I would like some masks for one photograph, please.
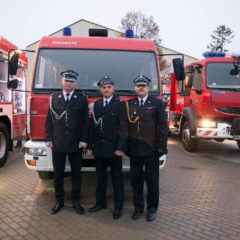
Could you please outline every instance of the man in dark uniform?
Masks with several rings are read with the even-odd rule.
[[[52,149],[52,157],[54,172],[54,182],[56,203],[52,209],[52,214],[59,212],[64,205],[64,174],[66,159],[67,156],[71,166],[72,182],[72,203],[77,213],[82,214],[85,212],[79,201],[81,188],[81,171],[82,149],[87,147],[88,133],[88,106],[86,97],[74,91],[78,74],[71,70],[69,70],[61,73],[62,76],[61,83],[63,90],[59,93],[52,95],[50,99],[49,109],[46,120],[45,127],[45,137],[46,145]]]
[[[92,212],[96,212],[107,207],[107,198],[106,194],[107,190],[107,167],[110,163],[114,192],[114,207],[113,218],[118,219],[122,216],[122,212],[124,197],[124,187],[122,169],[122,156],[123,156],[126,144],[126,138],[121,133],[126,132],[127,124],[126,118],[124,119],[125,106],[123,102],[118,99],[114,96],[114,81],[106,75],[98,84],[100,91],[103,96],[103,98],[96,101],[92,109],[92,115],[93,123],[91,129],[91,135],[88,147],[93,149],[93,155],[95,156],[95,160],[97,179],[96,200],[96,204],[87,211]]]
[[[142,74],[134,80],[135,86],[135,91],[137,95],[137,98],[132,99],[127,102],[127,112],[129,124],[129,131],[128,152],[130,157],[131,181],[133,191],[134,207],[134,211],[132,217],[135,221],[140,218],[144,210],[143,185],[144,187],[144,167],[145,169],[145,175],[147,187],[147,221],[151,221],[155,220],[159,202],[159,161],[160,157],[167,153],[167,141],[168,131],[165,111],[162,101],[156,98],[148,96],[150,80]]]

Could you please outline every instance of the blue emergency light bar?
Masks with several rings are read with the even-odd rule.
[[[125,37],[128,38],[134,38],[134,33],[132,29],[127,29],[125,32]]]
[[[207,51],[203,53],[203,55],[205,58],[214,57],[225,57],[226,53],[225,55],[225,52],[213,52]]]
[[[71,36],[72,35],[71,28],[70,27],[66,27],[64,28],[63,29],[63,36]]]

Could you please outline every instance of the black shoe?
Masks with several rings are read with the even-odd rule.
[[[51,214],[55,214],[59,212],[61,209],[62,208],[64,207],[64,203],[61,201],[57,201],[53,208],[52,207]]]
[[[84,214],[85,210],[84,209],[79,202],[75,202],[74,204],[73,202],[73,208],[75,209],[78,214]]]
[[[155,220],[156,218],[156,213],[154,212],[148,212],[147,214],[146,221],[151,222]]]
[[[137,220],[142,216],[143,212],[144,211],[135,210],[132,215],[132,219],[135,220]]]
[[[102,209],[106,209],[108,207],[105,205],[95,205],[89,209],[88,210],[89,213],[93,213],[98,211]]]
[[[121,218],[122,214],[122,211],[120,210],[114,210],[113,215],[113,219],[117,220],[117,219]]]

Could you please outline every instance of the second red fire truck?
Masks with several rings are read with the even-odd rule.
[[[180,135],[185,150],[192,152],[197,150],[200,139],[213,139],[221,143],[226,139],[235,141],[240,149],[240,55],[236,54],[215,52],[206,52],[203,59],[195,62],[185,67],[185,77],[184,81],[177,81],[175,74],[171,73],[162,79],[163,92],[169,94],[168,103],[169,128],[170,132],[174,132]]]

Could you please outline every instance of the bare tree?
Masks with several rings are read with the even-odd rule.
[[[208,49],[210,49],[210,51],[214,51],[227,52],[228,50],[229,49],[225,49],[226,44],[232,43],[231,42],[235,35],[234,35],[232,30],[231,29],[231,28],[225,26],[225,25],[221,25],[217,27],[216,30],[214,30],[212,35],[211,36],[212,42],[208,45],[207,46]]]
[[[147,39],[151,39],[155,41],[158,45],[161,43],[161,39],[159,35],[159,27],[157,23],[154,20],[153,16],[148,17],[140,11],[129,11],[131,12],[127,12],[125,16],[121,19],[121,30],[124,31],[127,29],[131,29],[134,31],[135,37],[140,38]]]
[[[136,38],[148,39],[152,39],[155,43],[159,54],[162,54],[162,49],[160,46],[161,42],[160,33],[159,35],[160,31],[158,24],[154,21],[153,15],[148,17],[140,11],[130,11],[126,13],[126,14],[121,20],[121,28],[120,26],[121,31],[124,31],[128,29],[132,29]],[[169,66],[169,65],[166,60],[163,60],[161,56],[160,61],[160,69],[163,69]]]

